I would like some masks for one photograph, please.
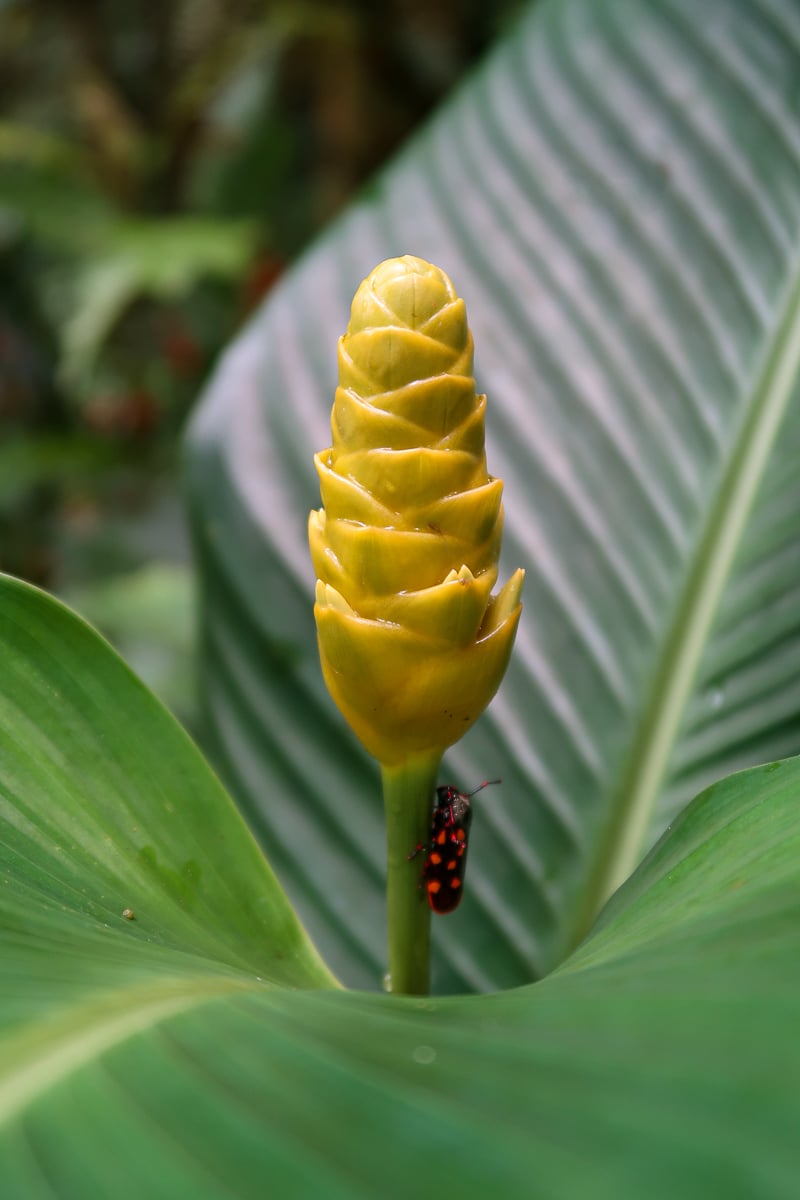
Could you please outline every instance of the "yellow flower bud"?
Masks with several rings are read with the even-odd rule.
[[[332,446],[315,456],[323,507],[309,516],[309,541],[317,582],[315,611],[322,668],[331,695],[365,747],[385,766],[444,750],[466,732],[492,698],[505,672],[520,614],[524,571],[518,570],[497,597],[490,594],[497,578],[503,514],[501,481],[488,476],[484,450],[485,396],[477,395],[472,371],[473,347],[464,305],[444,271],[418,258],[408,256],[382,262],[360,286],[354,298],[347,332],[339,343],[339,381],[332,413]]]

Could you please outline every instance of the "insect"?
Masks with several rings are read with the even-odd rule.
[[[470,798],[487,786],[502,782],[498,779],[485,781],[470,793],[463,793],[451,785],[438,786],[433,810],[429,845],[419,843],[408,857],[412,861],[421,851],[428,851],[422,869],[422,880],[430,907],[436,914],[444,915],[455,910],[461,899],[465,873],[469,830],[472,818]]]

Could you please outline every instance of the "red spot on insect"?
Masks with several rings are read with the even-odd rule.
[[[461,793],[452,785],[438,786],[431,821],[429,845],[419,843],[408,858],[412,859],[423,850],[429,851],[423,866],[422,879],[431,909],[440,916],[454,911],[460,902],[465,872],[469,829],[472,817],[470,799],[478,791],[490,784],[499,783],[499,779],[484,782],[471,793]],[[444,860],[438,849],[449,843],[453,848]]]

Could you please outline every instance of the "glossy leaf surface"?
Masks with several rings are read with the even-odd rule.
[[[3,931],[18,939],[28,977],[22,972],[32,1009],[46,1011],[63,1000],[51,986],[51,958],[63,937],[71,942],[64,983],[81,994],[90,984],[99,990],[114,980],[110,962],[120,946],[132,978],[144,983],[163,968],[164,956],[179,950],[177,978],[211,960],[232,972],[247,970],[272,982],[332,984],[241,818],[197,750],[176,723],[94,631],[46,594],[3,576],[0,590],[0,769],[2,812]],[[3,956],[0,971],[13,964]]]
[[[60,605],[23,585],[1,580],[0,595],[0,1159],[7,1200],[91,1200],[189,1196],[205,1199],[321,1195],[340,1198],[502,1194],[506,1197],[724,1198],[793,1197],[797,1179],[800,1066],[796,1019],[800,972],[800,759],[733,775],[690,805],[607,909],[590,939],[546,981],[502,994],[416,1001],[337,991],[305,941],[231,804],[175,723],[98,637]]]
[[[336,345],[355,287],[377,261],[409,251],[441,264],[465,298],[475,339],[479,388],[488,392],[488,455],[505,488],[504,576],[520,563],[527,571],[526,606],[510,671],[489,713],[447,759],[443,781],[466,787],[499,775],[504,786],[476,808],[467,892],[457,915],[437,927],[435,979],[439,991],[484,990],[525,982],[550,970],[586,927],[591,914],[696,790],[731,770],[800,750],[800,397],[795,383],[800,355],[800,9],[795,0],[657,0],[546,0],[534,8],[481,70],[289,276],[226,358],[193,423],[188,472],[205,588],[207,697],[226,777],[323,952],[347,982],[375,988],[383,971],[383,834],[377,775],[334,712],[321,684],[311,614],[313,575],[305,547],[304,514],[319,503],[312,452],[328,444]]]

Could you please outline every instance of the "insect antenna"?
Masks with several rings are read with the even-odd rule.
[[[502,783],[502,779],[494,779],[492,780],[485,780],[471,792],[464,794],[468,797],[472,797],[480,791],[484,789],[485,787]]]

